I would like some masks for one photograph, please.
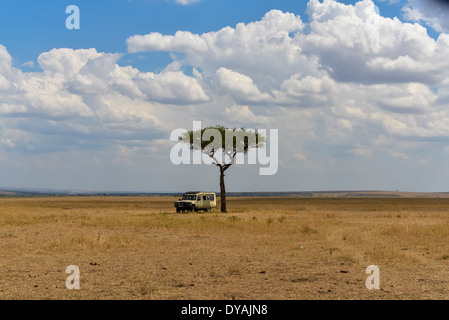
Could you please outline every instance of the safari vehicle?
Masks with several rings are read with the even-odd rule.
[[[212,192],[207,192],[193,191],[191,192],[187,192],[183,195],[182,199],[180,199],[174,203],[175,209],[176,207],[176,212],[193,212],[203,210],[208,212],[217,205],[216,200],[216,194]]]

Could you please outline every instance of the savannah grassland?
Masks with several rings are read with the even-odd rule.
[[[218,299],[222,300],[269,299],[293,300],[314,299],[449,299],[449,198],[310,198],[296,197],[274,198],[228,198],[228,213],[224,214],[217,209],[207,213],[176,214],[173,205],[176,198],[160,197],[51,197],[47,198],[0,198],[0,299],[165,299]],[[368,276],[364,271],[368,265],[377,265],[380,270],[380,290],[368,290],[364,284]],[[80,270],[80,290],[67,290],[65,281],[68,276],[65,272],[68,265],[77,265]]]

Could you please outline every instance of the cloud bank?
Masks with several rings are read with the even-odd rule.
[[[334,1],[309,0],[307,9],[309,19],[306,25],[298,14],[269,10],[261,20],[200,34],[180,30],[173,35],[157,33],[130,36],[127,40],[128,54],[150,51],[172,52],[173,62],[161,73],[143,72],[131,66],[118,66],[123,54],[99,52],[95,49],[76,50],[61,48],[42,53],[37,61],[43,72],[24,72],[12,65],[13,59],[5,47],[0,45],[0,149],[18,152],[50,152],[71,148],[100,149],[118,145],[115,155],[119,156],[125,149],[129,155],[144,150],[162,161],[166,146],[159,142],[178,126],[188,128],[194,119],[204,123],[279,128],[283,139],[280,146],[282,159],[280,166],[286,168],[301,166],[313,172],[334,170],[338,168],[355,169],[355,164],[380,157],[386,161],[404,161],[412,166],[434,166],[436,156],[448,156],[446,144],[449,139],[449,37],[446,22],[431,14],[434,6],[415,0],[404,9],[410,21],[425,21],[441,32],[437,39],[431,38],[422,25],[381,16],[372,0],[363,0],[351,6]],[[192,1],[178,1],[186,5]]]

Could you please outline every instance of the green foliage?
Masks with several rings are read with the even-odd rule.
[[[220,150],[225,155],[232,159],[237,153],[247,153],[248,149],[263,147],[266,140],[257,130],[250,130],[243,128],[227,128],[221,125],[217,125],[204,128],[200,130],[190,130],[180,137],[180,141],[181,141],[189,145],[191,150],[199,150],[213,158],[217,151]]]

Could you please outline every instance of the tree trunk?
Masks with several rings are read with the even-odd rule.
[[[220,167],[220,186],[221,204],[221,211],[222,213],[226,213],[227,212],[226,203],[226,192],[224,178],[224,173],[226,169],[221,166]]]

